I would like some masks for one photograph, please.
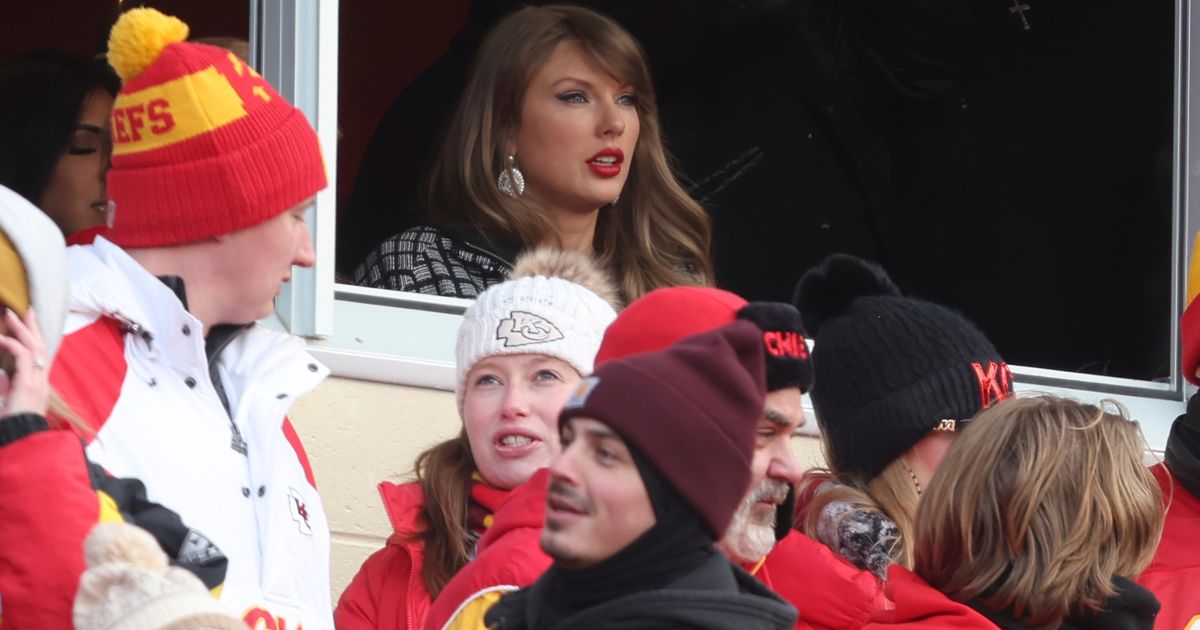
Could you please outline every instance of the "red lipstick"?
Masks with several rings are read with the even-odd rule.
[[[612,147],[603,149],[588,159],[587,163],[592,172],[598,176],[605,178],[609,178],[614,177],[620,174],[624,159],[624,155],[620,148]]]

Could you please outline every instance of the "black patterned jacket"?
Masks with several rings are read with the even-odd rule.
[[[475,298],[488,287],[504,281],[511,270],[517,248],[485,238],[470,230],[421,225],[411,228],[390,237],[377,245],[353,271],[353,282],[362,286],[462,298]]]

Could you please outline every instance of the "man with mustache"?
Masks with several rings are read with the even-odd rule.
[[[768,390],[758,425],[751,471],[751,484],[718,548],[747,571],[801,610],[801,629],[816,620],[825,621],[816,627],[844,627],[845,608],[875,607],[879,593],[873,578],[839,559],[826,548],[792,529],[791,486],[799,481],[803,472],[790,443],[792,433],[806,422],[800,397],[813,383],[804,331],[797,312],[791,304],[763,302],[749,304],[738,295],[718,289],[698,287],[673,287],[653,291],[626,307],[609,327],[595,361],[597,365],[634,354],[664,349],[682,338],[742,319],[753,322],[761,329]],[[516,491],[496,513],[494,524],[478,543],[479,557],[456,575],[433,604],[425,628],[482,628],[483,613],[504,593],[530,584],[552,561],[539,548],[548,474],[542,470]],[[851,583],[860,583],[862,596],[843,604],[813,599],[812,573],[795,569],[793,558],[811,566],[815,561]]]
[[[794,486],[804,474],[791,443],[791,435],[806,422],[801,397],[814,383],[805,330],[793,305],[773,302],[748,302],[729,292],[713,288],[677,287],[654,291],[625,308],[606,332],[596,360],[597,365],[622,356],[659,349],[696,330],[710,329],[737,320],[751,321],[761,330],[767,376],[767,393],[757,429],[751,485],[718,547],[731,559],[798,609],[797,629],[848,629],[858,627],[871,612],[886,605],[876,579],[833,553],[829,548],[794,529]],[[843,586],[836,591],[827,589],[828,583]]]
[[[728,526],[749,485],[755,426],[763,405],[765,390],[762,331],[748,322],[739,322],[687,338],[668,349],[610,361],[581,383],[558,417],[563,451],[549,467],[550,481],[541,547],[555,562],[531,587],[507,595],[486,613],[485,624],[506,629],[656,627],[791,629],[797,617],[793,608],[731,562],[713,546]]]

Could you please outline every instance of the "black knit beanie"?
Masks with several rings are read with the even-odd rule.
[[[902,296],[885,272],[875,264],[844,254],[834,254],[808,272],[799,281],[794,299],[808,333],[815,339],[812,357],[815,380],[811,395],[819,425],[830,446],[831,465],[837,472],[863,475],[868,481],[880,473],[884,468],[936,428],[966,420],[1012,391],[1010,370],[984,334],[962,316],[940,305]]]
[[[750,303],[737,311],[735,318],[750,321],[763,331],[764,358],[766,362],[766,373],[767,391],[771,392],[790,387],[797,387],[805,394],[811,389],[813,381],[813,371],[806,339],[806,333],[799,314],[793,305],[779,302],[760,302]]]

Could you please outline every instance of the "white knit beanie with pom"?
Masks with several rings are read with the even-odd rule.
[[[244,623],[223,611],[219,603],[196,576],[182,568],[169,566],[166,555],[147,531],[127,523],[100,523],[94,527],[84,543],[88,568],[82,575],[73,610],[74,626],[79,630],[153,630],[171,626],[175,628],[246,630]]]
[[[517,261],[509,280],[485,290],[466,311],[459,330],[456,348],[456,380],[455,391],[460,417],[463,410],[466,378],[472,367],[484,358],[497,355],[526,354],[546,355],[567,362],[584,377],[592,372],[595,356],[606,328],[616,317],[616,292],[611,282],[585,254],[542,248],[523,254]]]

